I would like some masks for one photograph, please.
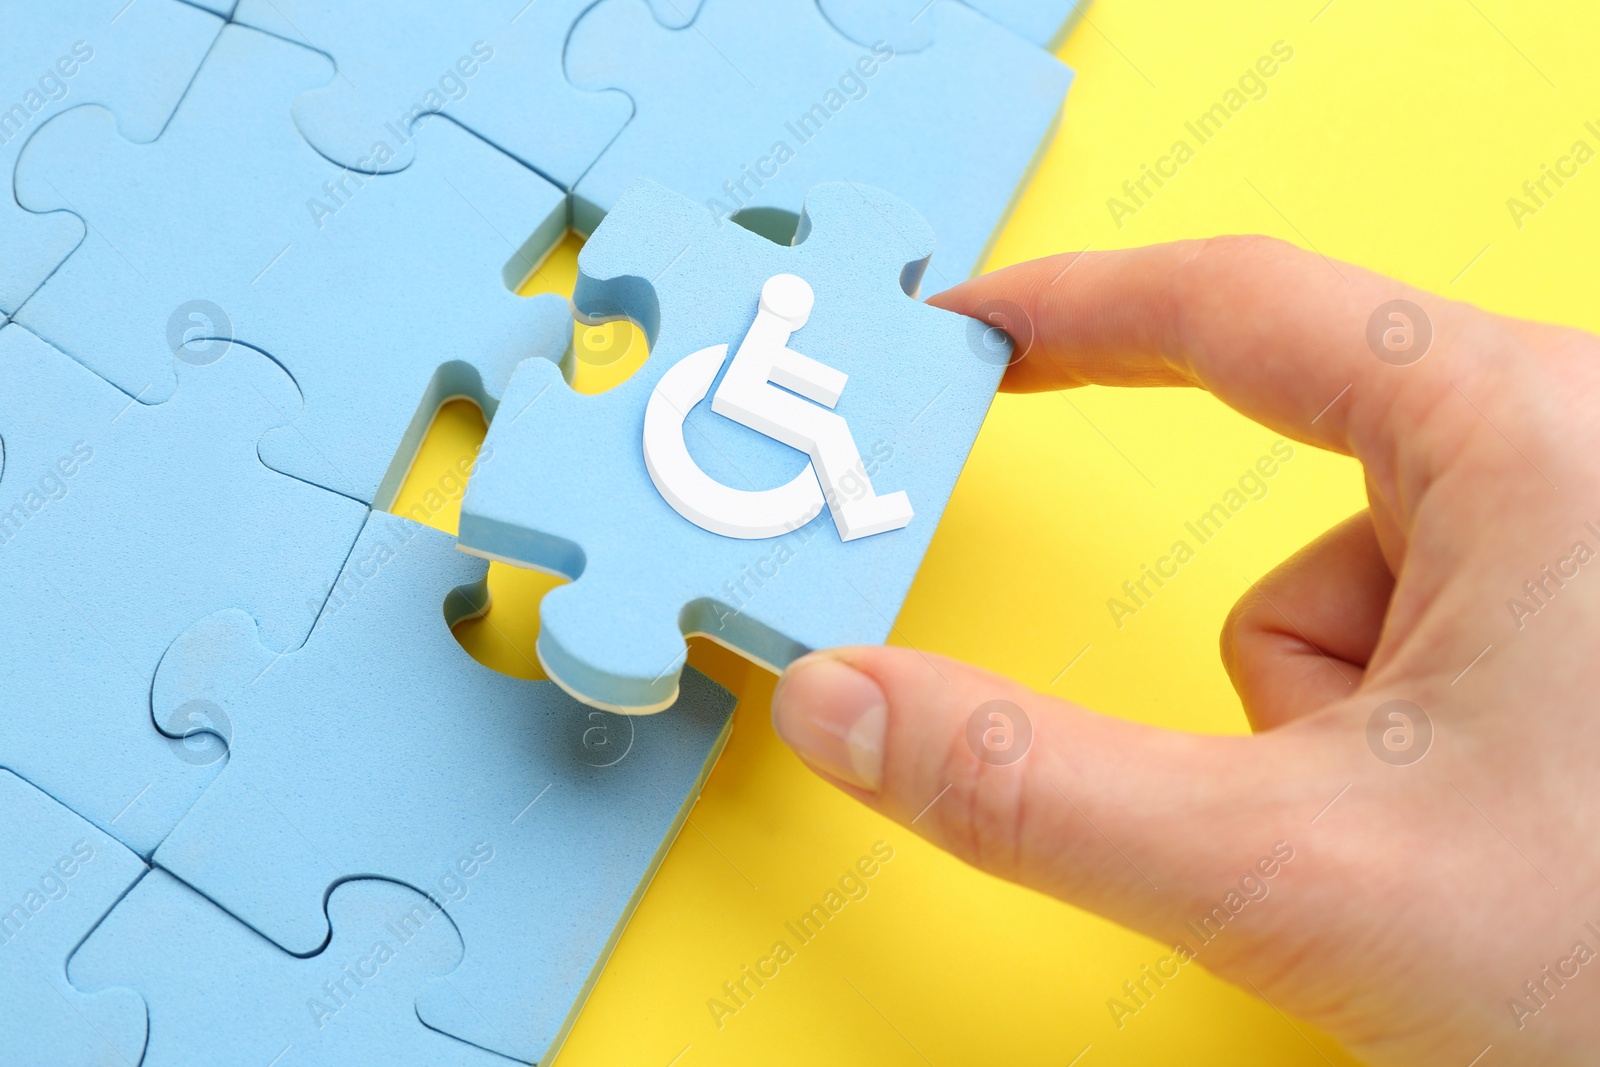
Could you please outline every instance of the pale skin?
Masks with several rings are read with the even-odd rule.
[[[776,731],[818,772],[864,803],[978,867],[1100,914],[1168,944],[1201,945],[1189,923],[1211,912],[1279,841],[1295,852],[1272,876],[1270,896],[1244,908],[1199,953],[1198,964],[1337,1038],[1358,1058],[1376,1065],[1590,1064],[1600,1047],[1600,958],[1579,960],[1578,943],[1599,954],[1600,866],[1600,539],[1600,426],[1600,338],[1577,330],[1500,317],[1265,238],[1223,238],[1028,262],[969,281],[932,301],[971,315],[1011,301],[1031,325],[1032,345],[1004,380],[1008,391],[1030,392],[1088,385],[1197,387],[1290,439],[1355,457],[1364,466],[1369,505],[1262,578],[1223,623],[1222,654],[1254,736],[1193,736],[1110,718],[971,666],[902,648],[864,647],[815,652],[788,668],[773,699]],[[1010,766],[982,762],[966,741],[973,709],[999,698],[1020,707],[1035,731],[1028,754]],[[1426,356],[1406,366],[1378,359],[1366,338],[1373,311],[1395,298],[1421,305],[1434,330]],[[1423,708],[1434,734],[1422,759],[1390,763],[1375,753],[1367,726],[1377,708],[1397,698]],[[1578,563],[1580,541],[1597,557]]]

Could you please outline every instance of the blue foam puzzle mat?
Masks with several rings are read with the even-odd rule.
[[[233,15],[238,0],[184,0],[192,5],[216,14],[224,18],[228,18]]]
[[[697,202],[642,180],[624,195],[580,254],[575,306],[589,319],[627,317],[643,325],[651,345],[649,359],[629,380],[602,395],[580,396],[566,388],[554,366],[533,360],[520,366],[485,440],[496,460],[473,476],[463,503],[460,542],[468,550],[577,579],[546,594],[541,604],[540,660],[554,679],[596,706],[649,712],[671,703],[685,659],[684,633],[704,633],[776,669],[811,649],[886,640],[1000,380],[1010,344],[995,346],[982,324],[910,298],[934,242],[928,225],[905,203],[869,187],[837,182],[811,190],[794,247],[782,246],[734,224],[719,224]],[[640,446],[646,406],[668,370],[709,345],[737,345],[751,327],[765,282],[782,273],[798,275],[815,290],[815,309],[793,338],[796,351],[850,376],[835,410],[845,418],[876,492],[905,491],[916,513],[908,527],[844,542],[825,513],[789,533],[759,541],[722,536],[682,518],[655,488]],[[807,455],[713,412],[704,401],[688,411],[681,435],[702,471],[727,486],[757,490],[788,484],[807,469]]]
[[[417,1019],[413,1002],[419,989],[449,972],[461,955],[461,939],[447,917],[430,898],[390,882],[360,879],[339,885],[327,903],[332,939],[317,955],[303,960],[282,951],[164,872],[154,871],[141,880],[72,957],[67,973],[77,987],[89,989],[132,988],[149,1005],[149,1039],[141,1067],[261,1067],[299,1064],[388,1067],[506,1067],[507,1059],[427,1029]]]
[[[817,0],[826,17],[839,31],[858,43],[866,45],[886,41],[900,51],[916,51],[926,47],[933,40],[924,16],[930,7],[929,0]],[[1053,50],[1077,23],[1090,0],[965,0],[968,6],[1034,44]]]
[[[559,359],[571,343],[571,320],[564,301],[553,296],[520,299],[509,290],[566,231],[565,194],[520,164],[441,117],[420,131],[417,161],[397,175],[356,175],[326,161],[304,142],[289,112],[297,93],[334,76],[328,60],[314,51],[254,30],[231,25],[223,31],[161,139],[146,146],[124,141],[103,109],[83,108],[58,117],[35,134],[17,164],[17,191],[23,206],[36,210],[73,208],[89,219],[90,236],[15,316],[23,324],[134,396],[157,402],[172,392],[175,347],[213,337],[228,337],[263,350],[290,373],[305,400],[301,415],[263,437],[259,453],[267,466],[382,507],[397,489],[438,404],[451,396],[469,396],[489,409],[518,359],[538,355]]]
[[[161,132],[221,28],[221,21],[177,0],[149,0],[130,7],[125,0],[52,0],[48,3],[8,4],[0,37],[0,173],[9,177],[27,140],[53,116],[81,104],[100,104],[116,114],[123,135],[133,141],[151,141]],[[12,197],[8,179],[0,207],[0,316],[12,314],[76,247],[85,234],[82,222],[68,214],[39,216],[23,210]]]
[[[0,991],[0,1033],[7,1067],[104,1067],[111,1064],[138,1064],[145,1045],[145,1004],[124,989],[85,996],[68,983],[67,959],[88,933],[146,871],[139,858],[45,794],[8,771],[0,770]]]
[[[308,141],[328,158],[361,169],[401,170],[415,155],[406,132],[417,117],[443,114],[566,189],[571,188],[632,116],[632,104],[622,93],[588,94],[573,87],[563,72],[563,54],[573,23],[593,0],[461,0],[448,4],[375,0],[242,0],[234,19],[308,45],[332,56],[341,75],[324,86],[304,92],[294,104],[295,119]],[[683,25],[693,19],[698,5],[687,0],[654,0],[653,13],[665,25]],[[387,140],[396,147],[392,159],[373,160],[373,144]]]
[[[155,728],[148,696],[157,665],[171,641],[202,615],[229,607],[247,609],[261,619],[266,642],[283,650],[302,642],[365,520],[364,506],[269,470],[258,461],[255,442],[263,430],[293,416],[300,400],[287,374],[260,355],[237,345],[187,353],[204,365],[180,361],[178,390],[159,407],[140,404],[14,323],[0,330],[0,602],[0,675],[6,679],[7,711],[0,718],[0,764],[17,772],[138,852],[148,856],[220,768],[225,751],[202,733],[174,743]]]
[[[700,675],[688,676],[674,713],[642,721],[607,715],[573,701],[551,683],[515,680],[479,665],[455,641],[450,625],[485,608],[485,564],[456,551],[454,538],[397,516],[373,512],[308,642],[282,657],[261,646],[249,615],[227,611],[204,619],[175,643],[163,660],[152,694],[157,715],[202,701],[233,725],[228,765],[154,855],[157,863],[291,953],[315,953],[329,933],[320,904],[331,885],[357,876],[390,878],[437,897],[466,945],[462,966],[420,993],[417,1010],[426,1025],[514,1058],[543,1063],[555,1050],[715,760],[731,722],[733,697]],[[480,456],[479,475],[500,459]]]
[[[711,216],[783,212],[791,224],[809,187],[840,179],[881,187],[922,211],[939,240],[923,282],[924,296],[948,287],[974,274],[1054,127],[1072,75],[1057,59],[960,3],[937,0],[922,17],[935,43],[915,53],[897,54],[891,46],[862,47],[837,32],[812,0],[769,0],[756,18],[740,0],[706,0],[692,27],[676,31],[661,27],[642,0],[602,0],[577,23],[568,47],[568,75],[581,88],[626,90],[637,113],[574,190],[573,221],[579,232],[589,232],[636,178],[649,178],[691,197]]]

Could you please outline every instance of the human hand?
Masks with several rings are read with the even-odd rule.
[[[1193,736],[1104,717],[973,667],[899,648],[859,647],[812,653],[787,669],[772,702],[776,730],[815,770],[861,801],[980,868],[1055,896],[1185,950],[1208,969],[1335,1036],[1372,1064],[1506,1065],[1594,1062],[1600,1037],[1600,463],[1600,339],[1579,331],[1494,316],[1264,238],[1227,238],[1027,262],[957,286],[931,302],[1003,325],[1028,348],[1005,377],[1009,391],[1053,390],[1085,385],[1193,385],[1290,438],[1356,457],[1364,465],[1370,508],[1331,530],[1256,584],[1226,620],[1221,653],[1256,736]],[[975,709],[998,699],[1033,729],[1031,748],[1012,764],[980,758],[967,733]]]

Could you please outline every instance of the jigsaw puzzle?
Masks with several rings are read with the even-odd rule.
[[[7,4],[4,33],[0,33],[0,171],[9,177],[27,140],[53,116],[81,104],[99,104],[115,114],[123,136],[136,143],[154,140],[167,122],[221,28],[221,21],[177,0],[150,0],[131,6],[124,0],[51,0],[47,3]],[[10,195],[0,197],[0,317],[13,313],[79,243],[85,234],[82,222],[68,214],[40,216],[22,210]]]
[[[661,27],[642,0],[602,0],[579,20],[568,48],[568,73],[576,85],[591,89],[622,88],[633,97],[637,114],[574,189],[573,218],[577,230],[589,233],[636,178],[649,178],[691,197],[710,217],[765,216],[763,232],[786,239],[807,189],[822,182],[846,180],[883,188],[915,205],[933,226],[939,245],[924,279],[924,296],[948,287],[974,273],[1056,122],[1072,75],[1057,59],[962,4],[938,0],[922,18],[935,42],[917,53],[899,54],[887,43],[865,48],[845,38],[823,16],[815,0],[769,0],[756,18],[740,0],[706,0],[692,28],[676,31]]]
[[[7,680],[7,713],[0,717],[0,765],[9,767],[142,855],[150,853],[219,770],[226,753],[204,723],[170,720],[172,732],[201,731],[181,742],[168,741],[152,724],[149,694],[158,663],[171,641],[198,617],[229,606],[247,609],[262,621],[264,640],[278,650],[301,644],[362,526],[366,511],[359,504],[278,474],[258,462],[255,439],[266,429],[293,417],[300,400],[287,374],[260,355],[236,345],[183,350],[177,391],[159,407],[138,403],[14,323],[0,329],[0,601],[0,675]]]
[[[874,189],[843,182],[811,190],[793,247],[782,246],[736,225],[721,225],[694,201],[642,180],[621,199],[581,253],[576,308],[589,320],[629,317],[645,328],[651,357],[629,381],[599,396],[579,396],[566,387],[554,365],[532,360],[520,366],[484,443],[496,459],[474,475],[463,503],[460,541],[469,551],[574,578],[541,602],[540,662],[565,688],[596,706],[648,712],[672,703],[685,659],[684,633],[704,633],[777,670],[810,649],[886,640],[999,382],[1010,350],[978,343],[984,325],[911,299],[934,242],[928,224],[903,202]],[[839,471],[834,456],[790,446],[700,402],[723,371],[719,346],[740,346],[755,321],[780,350],[796,320],[791,353],[771,350],[772,381],[832,408],[843,424],[858,455],[859,466]],[[775,521],[754,532],[717,532],[689,519],[658,489],[642,443],[654,404],[703,478],[758,508],[773,504]],[[901,527],[847,541],[850,504],[903,492],[915,516]],[[812,306],[803,313],[790,305],[799,286],[775,302],[786,323],[756,317],[770,281],[786,274],[804,280]],[[777,419],[795,426],[812,416],[802,411]],[[825,408],[799,403],[822,418]]]
[[[415,157],[407,132],[416,119],[442,113],[565,189],[571,188],[632,116],[632,103],[621,93],[594,94],[579,91],[564,77],[563,54],[574,21],[594,0],[515,0],[461,0],[448,4],[414,2],[397,4],[376,0],[242,0],[234,20],[305,44],[333,57],[340,75],[327,85],[303,93],[294,104],[294,117],[306,139],[330,160],[358,169],[400,170]],[[653,13],[665,26],[683,26],[693,19],[699,0],[653,0]],[[394,158],[375,163],[371,146],[380,139],[401,142]]]
[[[67,982],[67,958],[88,933],[146,871],[143,863],[132,853],[34,787],[8,771],[0,769],[0,991],[0,1033],[7,1067],[101,1067],[115,1063],[138,1064],[145,1044],[145,1007],[138,997],[124,990],[85,996]]]
[[[826,17],[841,33],[860,44],[869,46],[885,40],[900,52],[918,51],[930,45],[932,38],[926,15],[934,5],[930,0],[817,0]],[[1080,18],[1090,0],[963,0],[972,8],[1041,48],[1055,49]]]
[[[159,402],[173,391],[174,330],[182,337],[186,308],[205,308],[192,339],[226,338],[258,348],[290,372],[305,401],[302,415],[261,440],[261,459],[275,469],[381,508],[394,495],[438,404],[453,396],[470,396],[489,410],[516,362],[533,354],[559,360],[572,342],[566,302],[554,296],[523,299],[509,291],[566,231],[563,192],[444,118],[422,128],[416,162],[398,174],[374,177],[336,167],[306,146],[289,112],[297,93],[334,75],[320,54],[255,30],[230,25],[221,34],[162,138],[147,146],[123,141],[105,110],[85,107],[58,117],[36,133],[17,164],[17,194],[27,209],[81,211],[91,227],[85,242],[18,312],[16,320],[142,401]]]
[[[448,979],[431,982],[418,1000],[419,1017],[431,1027],[520,1060],[542,1063],[556,1048],[708,773],[729,729],[734,698],[699,674],[688,677],[674,713],[638,723],[578,705],[551,683],[522,681],[485,669],[460,648],[449,625],[484,608],[486,565],[456,551],[453,537],[392,515],[373,512],[310,638],[301,650],[280,657],[258,643],[254,622],[242,612],[224,612],[201,621],[171,647],[156,678],[153,698],[158,717],[201,701],[231,721],[233,737],[227,766],[156,853],[155,861],[293,954],[315,953],[329,934],[320,901],[340,880],[370,876],[394,879],[438,898],[466,943],[463,963]]]
[[[304,960],[284,952],[163,871],[148,874],[72,956],[66,973],[77,988],[92,990],[129,986],[149,1005],[149,1039],[141,1067],[259,1067],[301,1065],[409,1067],[507,1067],[507,1059],[427,1029],[416,1018],[415,996],[429,981],[445,981],[463,952],[460,937],[443,911],[428,897],[387,881],[359,880],[339,884],[326,903],[332,939],[320,952]]]
[[[766,0],[461,0],[55,0],[11,7],[0,43],[0,159],[14,194],[0,199],[0,669],[10,688],[0,735],[0,1060],[28,1067],[546,1062],[555,1055],[728,738],[735,698],[685,665],[685,633],[700,633],[775,669],[811,648],[887,640],[1011,353],[994,330],[916,301],[972,274],[1054,125],[1072,74],[1045,51],[1075,12],[1071,0]],[[385,512],[441,403],[472,398],[492,421],[464,501],[461,540]],[[450,627],[487,609],[486,565],[457,549],[574,578],[544,598],[538,656],[556,682],[514,680],[472,660]],[[585,323],[632,318],[651,344],[644,368],[611,392],[583,397],[569,389],[573,311],[561,297],[514,295],[570,226],[589,234],[574,304]]]

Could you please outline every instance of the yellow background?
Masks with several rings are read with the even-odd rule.
[[[1600,329],[1593,236],[1600,232],[1600,160],[1590,164],[1519,229],[1506,201],[1581,138],[1600,149],[1600,98],[1592,48],[1600,18],[1592,4],[1530,4],[1506,0],[1235,0],[1225,3],[1100,0],[1059,53],[1078,73],[1060,132],[997,244],[990,268],[1045,254],[1233,232],[1266,232],[1498,311]],[[559,1064],[1083,1064],[1348,1064],[1329,1040],[1191,966],[1118,1030],[1106,1001],[1164,949],[1111,924],[969,870],[815,780],[774,738],[767,718],[772,678],[715,649],[698,648],[694,660],[743,695],[729,746],[574,1029]],[[1219,623],[1250,580],[1363,503],[1357,467],[1302,446],[1269,487],[1119,631],[1105,604],[1270,447],[1275,437],[1195,392],[1084,392],[999,399],[990,415],[897,626],[897,642],[970,660],[1110,714],[1199,732],[1244,732],[1247,727],[1215,653]],[[896,850],[869,888],[719,1029],[706,1003],[786,932],[879,839]],[[1105,202],[1181,138],[1197,143],[1185,129],[1280,40],[1295,56],[1146,206],[1117,226]],[[493,610],[457,635],[486,664],[532,676],[537,600],[551,580],[495,566]],[[395,509],[403,513],[482,439],[477,410],[457,403],[440,415]],[[571,292],[576,241],[568,240],[526,290]],[[582,367],[582,388],[600,389],[637,364],[638,350],[609,368]],[[453,505],[434,520],[454,530]]]

